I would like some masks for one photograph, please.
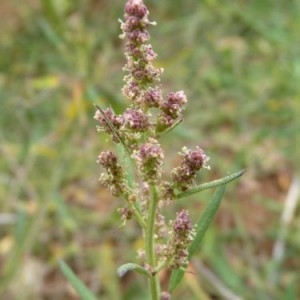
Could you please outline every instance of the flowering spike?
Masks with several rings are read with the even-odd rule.
[[[177,213],[175,220],[171,224],[172,228],[171,229],[171,237],[169,241],[166,249],[166,253],[167,261],[169,261],[169,267],[174,268],[186,267],[188,263],[188,247],[193,238],[193,227],[191,221],[189,217],[188,211],[182,210]]]
[[[125,10],[125,22],[121,22],[121,28],[123,32],[122,38],[126,38],[125,49],[125,55],[127,59],[127,62],[123,69],[128,73],[124,78],[125,84],[122,90],[124,95],[133,102],[134,106],[143,102],[143,97],[148,85],[149,85],[160,80],[160,76],[163,70],[153,66],[152,62],[157,56],[153,50],[151,45],[145,43],[151,38],[147,29],[150,25],[155,25],[155,23],[148,20],[149,11],[148,10],[141,0],[130,0],[126,3]]]

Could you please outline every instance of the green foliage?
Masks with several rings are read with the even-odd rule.
[[[67,278],[82,300],[97,300],[97,299],[86,286],[74,273],[71,269],[65,262],[61,260],[59,263],[60,268],[65,277]]]

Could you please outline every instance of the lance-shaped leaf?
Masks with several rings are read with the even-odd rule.
[[[68,280],[80,297],[81,299],[86,300],[97,300],[97,297],[92,294],[92,293],[86,286],[75,274],[71,269],[64,261],[60,260],[59,262],[59,266],[61,270],[64,275]]]
[[[228,183],[236,179],[244,174],[245,170],[241,170],[225,177],[206,183],[199,185],[184,192],[182,192],[176,195],[176,199],[184,198],[190,196],[199,192],[203,190],[220,186]]]
[[[213,196],[213,197],[205,209],[197,224],[195,237],[188,249],[189,253],[189,261],[199,248],[202,240],[209,226],[219,207],[225,191],[225,184],[221,185],[223,186],[218,187]],[[182,279],[184,274],[184,270],[180,269],[176,269],[172,271],[169,283],[169,289],[171,292],[175,289]]]
[[[121,277],[125,275],[128,271],[132,270],[136,272],[146,276],[150,278],[151,276],[151,274],[145,269],[139,265],[134,263],[127,263],[122,265],[117,269],[117,273],[119,277]]]
[[[94,105],[100,112],[105,120],[105,121],[109,128],[113,133],[114,137],[116,137],[123,146],[124,148],[130,156],[130,152],[127,146],[120,135],[118,131],[106,115],[102,108],[101,109],[98,105],[94,104]]]
[[[157,134],[157,138],[159,138],[163,136],[168,133],[174,129],[182,122],[182,118],[179,119],[169,128],[164,131],[161,132]]]

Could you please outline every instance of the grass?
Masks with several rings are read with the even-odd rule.
[[[124,61],[117,19],[122,17],[123,4],[103,1],[28,1],[24,4],[17,1],[0,4],[2,25],[0,31],[0,149],[1,153],[0,218],[0,295],[8,299],[77,299],[58,269],[58,259],[63,257],[82,280],[102,299],[144,299],[144,282],[130,273],[120,280],[115,271],[119,265],[134,256],[140,242],[134,224],[121,230],[116,212],[118,205],[97,183],[99,169],[95,162],[100,149],[109,148],[111,144],[96,133],[92,101],[104,107],[110,105],[121,112],[125,105],[120,91],[123,76],[121,69]],[[272,259],[272,249],[280,231],[280,219],[291,180],[299,171],[300,60],[299,49],[300,4],[298,0],[284,1],[235,1],[221,4],[212,0],[198,2],[177,0],[171,3],[149,0],[150,17],[159,23],[152,31],[152,43],[159,56],[159,64],[165,68],[164,83],[171,90],[185,90],[189,100],[184,122],[162,143],[170,150],[170,165],[174,163],[173,146],[201,144],[211,156],[212,173],[199,180],[204,182],[246,167],[248,172],[241,182],[231,187],[214,226],[206,236],[198,257],[218,278],[223,285],[244,299],[298,299],[300,292],[297,283],[300,277],[298,256],[300,245],[297,215],[293,216],[286,237],[286,251],[282,264],[276,268]],[[209,299],[214,295],[218,300],[217,289],[211,286],[215,281],[206,279],[203,265],[193,264],[195,276],[185,281],[173,299]],[[195,221],[202,209],[201,201],[191,197],[190,201],[179,201],[178,206],[191,207]],[[271,270],[277,274],[275,283],[267,279]],[[211,196],[211,192],[204,192],[200,200]],[[87,91],[94,91],[95,98]],[[9,221],[3,217],[9,213]]]

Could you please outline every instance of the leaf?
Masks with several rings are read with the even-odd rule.
[[[226,185],[224,184],[218,188],[214,194],[212,199],[209,203],[199,220],[197,224],[196,231],[196,235],[190,246],[188,250],[189,252],[189,261],[195,253],[196,253],[200,246],[202,240],[209,226],[219,207],[224,194]],[[185,271],[181,269],[177,269],[172,271],[169,283],[169,289],[171,292],[175,289],[182,279]]]
[[[81,299],[86,300],[97,300],[96,295],[95,297],[92,293],[86,286],[74,273],[69,267],[63,260],[60,260],[59,262],[59,266],[61,270],[64,275],[68,280],[81,298]]]
[[[232,174],[217,180],[216,180],[206,183],[197,186],[197,187],[189,189],[188,191],[183,192],[176,195],[176,199],[184,198],[199,192],[203,190],[211,188],[220,186],[228,183],[236,179],[244,174],[245,170],[241,170]]]
[[[145,275],[150,278],[151,276],[151,274],[145,269],[139,265],[134,263],[128,263],[121,265],[117,270],[118,276],[121,277],[125,275],[128,271],[132,270],[143,275]]]
[[[158,139],[159,138],[163,136],[168,133],[174,129],[182,122],[182,118],[179,119],[169,128],[164,131],[157,134]]]
[[[196,231],[196,235],[191,244],[189,248],[189,259],[193,258],[192,257],[199,248],[201,242],[206,232],[220,205],[225,191],[226,186],[225,184],[221,186],[215,191],[215,192],[212,199],[206,208],[204,212],[199,220],[197,224]]]
[[[123,145],[119,144],[116,144],[116,146],[117,152],[119,157],[121,157],[121,162],[123,169],[127,172],[124,172],[128,184],[130,188],[134,189],[135,187],[135,178],[134,171],[136,170],[135,165],[132,159],[128,154],[126,150]]]
[[[114,137],[116,137],[123,146],[126,151],[127,151],[128,155],[132,154],[131,153],[129,149],[125,143],[117,130],[106,115],[102,108],[101,109],[98,105],[94,104],[94,105],[100,112],[105,120],[106,123],[109,128],[113,133]]]

